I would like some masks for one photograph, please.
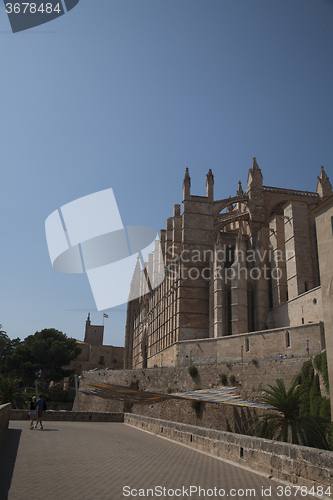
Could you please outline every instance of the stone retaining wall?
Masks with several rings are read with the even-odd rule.
[[[89,383],[108,383],[128,387],[134,383],[138,383],[140,389],[156,392],[183,392],[192,390],[198,387],[202,389],[221,386],[220,374],[225,373],[229,378],[232,374],[236,379],[239,392],[243,398],[247,399],[259,394],[258,389],[263,386],[274,385],[277,378],[282,378],[288,388],[295,374],[300,373],[303,363],[312,358],[306,357],[282,359],[277,358],[257,361],[255,357],[247,362],[238,362],[206,364],[194,363],[198,370],[198,375],[192,379],[188,372],[188,366],[182,367],[165,367],[140,369],[106,370],[83,372],[80,382],[80,389],[88,387]]]
[[[140,389],[160,393],[189,391],[198,388],[222,387],[219,374],[224,373],[229,377],[233,374],[241,384],[236,384],[238,393],[243,399],[250,400],[261,394],[258,390],[261,386],[275,385],[276,378],[282,378],[288,388],[294,376],[300,372],[304,361],[311,358],[292,358],[261,361],[256,364],[252,363],[230,363],[207,365],[197,365],[198,375],[193,379],[188,372],[188,367],[171,367],[144,369],[104,370],[85,372],[80,380],[80,390],[87,391],[92,390],[89,384],[100,383],[114,384],[127,387],[137,382]],[[199,413],[191,409],[191,400],[169,400],[147,405],[141,405],[137,404],[129,405],[123,401],[89,395],[79,392],[80,409],[85,411],[102,412],[129,412],[155,418],[208,428],[244,434],[249,425],[244,428],[244,423],[255,414],[261,414],[262,410],[221,404],[202,402]],[[72,408],[76,408],[75,401]]]
[[[8,404],[0,405],[0,440],[2,436],[6,431],[7,430],[10,417],[11,407],[11,403],[6,403]]]
[[[214,456],[229,460],[273,477],[290,482],[296,485],[305,486],[309,489],[313,486],[322,486],[324,493],[327,487],[333,487],[333,452],[300,446],[248,436],[183,424],[132,414],[125,413],[124,423],[190,446]]]
[[[88,422],[86,421],[98,422],[124,422],[124,414],[121,412],[92,412],[84,411],[80,412],[70,411],[57,411],[47,410],[43,415],[42,421],[81,421]],[[29,420],[27,410],[18,410],[14,409],[10,411],[10,420]]]

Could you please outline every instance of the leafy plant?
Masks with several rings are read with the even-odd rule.
[[[188,367],[188,371],[189,375],[193,378],[197,376],[198,372],[197,368],[194,366],[192,365]]]
[[[266,394],[261,398],[262,403],[269,405],[271,409],[277,411],[274,413],[267,413],[258,417],[253,417],[248,421],[257,419],[248,432],[249,433],[254,432],[256,436],[268,439],[272,439],[300,445],[315,447],[316,448],[329,449],[329,445],[324,432],[323,425],[328,424],[328,420],[323,418],[318,415],[302,414],[301,409],[306,395],[304,390],[302,391],[300,385],[295,381],[287,392],[283,380],[277,378],[276,382],[277,386],[269,386],[270,389],[262,389]]]
[[[231,384],[235,384],[236,383],[236,379],[235,375],[232,374],[231,376],[230,374],[229,381]]]
[[[202,402],[198,400],[192,400],[191,403],[191,408],[197,413],[199,412],[201,408],[201,404]]]
[[[227,386],[228,379],[227,375],[225,373],[221,373],[220,376],[220,380],[221,384],[225,386],[226,384]]]
[[[321,395],[319,379],[319,375],[317,373],[314,377],[310,391],[310,413],[314,415],[318,414],[319,415],[320,414],[320,410],[323,399]]]
[[[325,351],[316,355],[313,360],[313,364],[317,371],[321,373],[323,378],[323,380],[327,393],[329,393],[329,381],[327,363],[327,354],[326,349]]]
[[[132,381],[130,385],[130,389],[131,388],[139,390],[139,380],[135,380],[137,381]]]
[[[20,387],[20,381],[18,378],[14,378],[1,376],[0,379],[0,404],[11,403],[13,408],[26,408],[26,399],[23,394]]]

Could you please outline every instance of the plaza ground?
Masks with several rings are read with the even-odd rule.
[[[9,429],[0,442],[0,500],[96,500],[102,498],[106,500],[115,500],[139,498],[187,498],[198,499],[221,498],[224,491],[224,498],[269,498],[273,499],[290,498],[285,489],[287,485],[181,445],[122,423],[78,422],[45,422],[43,430],[29,430],[29,420],[25,421],[10,421]],[[296,490],[292,488],[292,497],[302,499],[315,497],[301,495],[300,490],[295,497]]]

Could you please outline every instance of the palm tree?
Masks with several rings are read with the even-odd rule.
[[[19,386],[20,380],[16,378],[5,377],[1,376],[0,379],[0,404],[11,403],[13,408],[22,408],[26,407],[26,401],[24,396]]]
[[[257,419],[248,432],[263,438],[282,441],[294,444],[325,449],[329,449],[329,445],[323,429],[328,420],[316,415],[300,415],[300,411],[305,391],[300,391],[300,385],[294,382],[287,393],[283,379],[276,379],[277,386],[269,386],[271,389],[261,389],[266,393],[261,399],[262,403],[269,405],[271,409],[277,411],[253,417],[249,420]]]

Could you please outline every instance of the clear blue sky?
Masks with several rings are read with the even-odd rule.
[[[25,32],[12,34],[4,6],[0,2],[0,55],[2,91],[0,95],[0,151],[1,179],[0,214],[1,243],[0,264],[0,322],[9,336],[22,338],[44,328],[56,328],[75,338],[83,339],[85,320],[90,310],[93,323],[101,324],[103,313],[97,313],[86,275],[61,274],[52,269],[47,249],[44,226],[46,218],[59,207],[80,197],[108,188],[113,188],[124,224],[165,228],[165,221],[172,213],[174,204],[182,202],[182,182],[186,166],[190,169],[193,194],[205,195],[205,175],[210,167],[215,177],[215,198],[220,199],[235,194],[239,180],[246,186],[247,174],[255,155],[262,171],[265,185],[315,191],[321,164],[333,182],[333,1],[328,0],[81,0],[73,10],[55,21]],[[124,345],[124,306],[107,312],[110,317],[105,322],[105,344]]]

